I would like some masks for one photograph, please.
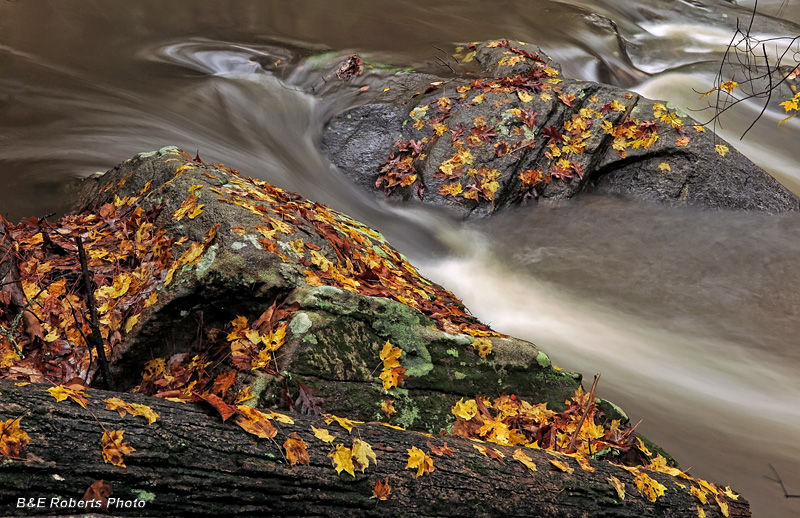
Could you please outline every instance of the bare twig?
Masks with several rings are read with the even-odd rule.
[[[781,477],[775,467],[770,463],[769,465],[775,474],[777,479],[769,479],[777,481],[780,485],[784,494],[785,498],[800,498],[800,494],[790,494],[787,489]]]
[[[101,372],[105,386],[109,390],[115,390],[114,383],[110,371],[105,353],[105,349],[99,327],[98,317],[94,294],[93,284],[89,270],[85,252],[81,237],[77,235],[76,239],[82,271],[87,301],[87,305],[90,313],[90,323],[91,333],[89,336],[90,345],[94,347],[98,357]]]
[[[737,19],[736,29],[727,47],[714,80],[715,102],[704,109],[714,108],[714,115],[706,124],[713,123],[714,127],[719,124],[721,115],[735,106],[743,102],[756,99],[763,99],[763,104],[759,113],[739,138],[744,138],[765,113],[773,97],[773,93],[790,79],[792,72],[786,72],[782,65],[788,54],[797,45],[800,36],[757,39],[751,34],[759,3],[755,1],[749,22],[746,27],[742,27]],[[737,78],[735,74],[727,80],[736,81],[739,88],[745,95],[736,96],[727,88],[723,88],[723,84],[726,80],[724,72],[726,64],[740,70],[741,77]],[[775,60],[770,60],[765,44],[775,42]],[[795,65],[788,68],[795,69],[800,65],[800,60],[795,59]],[[758,85],[763,81],[767,81],[767,85]]]
[[[570,441],[569,448],[570,451],[574,451],[576,442],[581,429],[585,420],[591,409],[595,404],[595,395],[597,386],[601,373],[597,373],[594,378],[593,384],[588,396],[587,403],[583,411],[581,418],[578,423]]]

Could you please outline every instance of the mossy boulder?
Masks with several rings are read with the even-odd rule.
[[[81,302],[63,285],[56,291],[45,263],[78,270],[77,259],[65,255],[75,235],[82,235],[95,281],[101,333],[107,344],[113,374],[119,388],[181,400],[202,399],[318,412],[323,411],[359,420],[381,420],[409,428],[438,432],[452,423],[451,407],[461,398],[510,394],[559,409],[580,384],[580,376],[555,370],[546,354],[530,343],[497,333],[473,317],[453,294],[425,278],[377,232],[343,214],[227,168],[194,160],[177,148],[170,147],[139,155],[106,173],[84,180],[77,212],[50,224],[46,240],[35,220],[13,228],[11,234],[20,244],[21,272],[46,272],[25,281],[27,294],[41,290],[47,311],[37,309],[50,334],[22,342],[27,355],[0,373],[12,378],[61,383],[73,380],[72,372],[35,360],[56,351],[70,364],[81,365],[87,381],[94,379],[93,359],[74,322],[58,312]],[[386,347],[398,347],[400,384],[383,384],[381,352]],[[393,401],[396,413],[381,411],[382,402]]]

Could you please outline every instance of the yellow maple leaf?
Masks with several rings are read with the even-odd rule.
[[[128,318],[124,326],[125,333],[129,333],[134,326],[138,323],[138,320],[140,316],[140,314],[136,314]]]
[[[315,437],[324,442],[328,443],[332,442],[337,438],[331,434],[327,429],[317,428],[313,426],[311,428],[313,432]]]
[[[532,471],[537,471],[537,467],[532,458],[526,454],[518,447],[513,453],[512,457],[524,465]]]
[[[383,360],[384,365],[384,369],[392,369],[400,366],[399,360],[402,353],[402,349],[392,346],[389,340],[387,340],[379,354],[380,359]]]
[[[667,488],[656,480],[650,477],[645,473],[640,472],[635,475],[634,482],[641,493],[651,502],[655,502],[658,497],[663,495]]]
[[[723,145],[719,144],[714,146],[715,150],[719,155],[724,157],[730,150],[726,145]]]
[[[566,474],[571,474],[574,472],[574,468],[570,467],[565,461],[561,461],[554,459],[547,459],[549,460],[551,464],[558,468],[562,471],[568,473]]]
[[[638,449],[643,452],[643,453],[649,457],[653,457],[651,456],[653,455],[645,445],[641,438],[637,437],[636,439],[638,444]]]
[[[401,367],[382,371],[378,378],[381,379],[383,387],[386,391],[399,386],[402,380],[408,378],[405,375],[406,369]]]
[[[617,112],[623,112],[627,110],[627,108],[625,104],[620,101],[616,99],[615,99],[613,100],[612,100],[609,106],[611,109]]]
[[[528,103],[532,101],[533,100],[533,96],[529,93],[521,90],[516,92],[520,100],[524,103]]]
[[[659,454],[657,454],[656,457],[651,460],[649,465],[649,469],[660,472],[668,474],[675,477],[684,476],[686,475],[679,469],[672,467],[668,466],[665,458]]]
[[[381,410],[387,417],[391,417],[397,411],[394,407],[394,400],[386,400],[381,403]]]
[[[191,211],[195,209],[200,198],[192,191],[187,198],[183,201],[181,205],[173,214],[172,219],[175,221],[180,221],[184,217]]]
[[[698,488],[694,486],[693,485],[690,489],[690,493],[699,499],[701,503],[705,504],[709,503],[705,492]]]
[[[127,467],[124,463],[124,456],[131,453],[136,450],[131,447],[129,443],[123,441],[123,431],[119,430],[115,430],[110,432],[106,431],[103,434],[101,443],[102,445],[102,453],[104,461],[120,467]]]
[[[433,459],[420,449],[415,446],[407,450],[409,457],[406,469],[418,469],[415,478],[418,478],[425,473],[431,473],[434,469]]]
[[[357,465],[356,468],[360,468],[361,472],[364,472],[366,468],[370,466],[370,459],[377,465],[377,458],[370,444],[360,439],[353,439],[352,456]]]
[[[68,398],[79,404],[82,408],[87,408],[87,405],[91,405],[84,392],[84,388],[75,386],[65,386],[59,385],[59,386],[48,388],[47,392],[51,394],[58,402],[63,401]]]
[[[784,108],[785,112],[788,112],[794,110],[796,111],[800,109],[798,102],[800,99],[797,95],[791,99],[779,104]]]
[[[729,515],[729,508],[728,503],[723,500],[718,496],[715,496],[715,500],[718,505],[723,516],[728,517]]]
[[[470,420],[478,414],[477,402],[473,399],[464,402],[462,397],[452,408],[451,411],[455,416],[460,418],[466,421]]]
[[[352,452],[350,448],[347,448],[342,444],[337,445],[335,450],[329,453],[328,457],[332,459],[332,463],[338,474],[345,471],[355,477],[354,466],[352,460]]]
[[[492,342],[488,338],[483,337],[473,340],[472,346],[477,349],[478,353],[481,358],[486,358],[486,356],[492,352]]]
[[[154,291],[146,298],[144,305],[144,308],[150,307],[156,303],[158,299],[158,293]]]
[[[447,196],[456,197],[463,192],[463,188],[461,183],[457,183],[453,184],[446,184],[438,189],[439,194],[443,196]]]
[[[310,464],[310,457],[307,448],[308,444],[293,431],[288,437],[284,443],[283,446],[286,451],[286,458],[292,466],[296,464]]]
[[[266,414],[268,418],[284,424],[288,424],[291,425],[295,424],[294,419],[287,415],[270,410],[267,414]]]
[[[726,91],[730,94],[734,88],[738,86],[738,82],[731,80],[721,83],[719,88]]]
[[[148,424],[152,424],[158,419],[159,415],[150,407],[146,405],[137,403],[128,404],[130,408],[129,412],[133,415],[142,417],[148,420]]]
[[[474,104],[481,104],[486,98],[485,93],[480,93],[482,94],[477,95],[473,98],[471,102]]]
[[[330,424],[335,421],[344,428],[350,433],[355,425],[363,423],[363,421],[352,420],[345,418],[341,418],[337,416],[330,414],[322,414],[323,419],[325,420],[326,424]]]
[[[194,219],[203,212],[203,208],[205,207],[205,204],[200,204],[195,207],[187,214],[189,218],[190,219]]]
[[[727,486],[723,489],[723,493],[729,498],[733,500],[737,500],[739,499],[739,495],[732,491],[733,490],[729,487],[731,486]]]
[[[698,518],[706,518],[706,514],[704,510],[700,505],[696,506],[698,515]]]
[[[576,455],[575,458],[582,470],[588,472],[593,472],[597,469],[593,467],[589,463],[588,459],[581,455]]]
[[[16,419],[10,419],[0,422],[0,456],[19,458],[21,454],[21,448],[30,443],[30,438],[27,433],[20,428],[21,417]]]
[[[625,495],[625,484],[615,477],[611,476],[606,479],[612,486],[616,491],[620,499],[624,501]]]

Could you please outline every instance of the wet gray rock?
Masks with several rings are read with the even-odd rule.
[[[540,200],[561,200],[589,193],[615,194],[642,200],[715,208],[780,212],[800,209],[799,199],[731,146],[669,103],[651,100],[614,86],[563,78],[559,66],[534,45],[504,40],[474,44],[465,51],[464,60],[476,60],[487,75],[430,81],[427,89],[414,94],[404,91],[382,96],[330,119],[322,135],[322,149],[339,168],[362,188],[405,200],[414,197],[431,204],[443,206],[461,216],[485,216],[508,206]]]

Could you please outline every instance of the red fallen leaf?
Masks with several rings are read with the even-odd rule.
[[[528,128],[533,129],[535,125],[535,121],[538,114],[539,113],[529,109],[522,109],[522,114],[520,117],[521,122],[527,126]]]
[[[564,142],[565,140],[564,136],[558,131],[556,127],[552,125],[548,128],[543,129],[543,132],[546,137],[548,137],[548,143],[553,141],[560,142]]]
[[[193,160],[194,161],[199,163],[203,163],[199,156],[199,150],[197,150],[196,155]]]
[[[81,501],[92,502],[87,508],[94,509],[98,509],[103,511],[107,511],[108,501],[108,497],[113,493],[111,486],[107,484],[102,480],[98,480],[88,487]],[[94,502],[99,502],[99,506],[95,507]]]
[[[318,415],[324,411],[320,405],[324,403],[323,398],[317,397],[314,394],[320,391],[317,389],[313,389],[298,381],[299,389],[299,394],[294,404],[295,406],[299,406],[302,413]]]
[[[236,380],[236,371],[232,370],[229,370],[215,377],[211,390],[212,394],[218,394],[223,397],[234,383]]]
[[[212,394],[202,395],[196,392],[191,393],[196,397],[206,402],[216,409],[221,415],[223,422],[237,413],[237,408],[226,403],[218,396]]]
[[[360,92],[365,92],[369,90],[369,85],[365,85],[360,88]]]

